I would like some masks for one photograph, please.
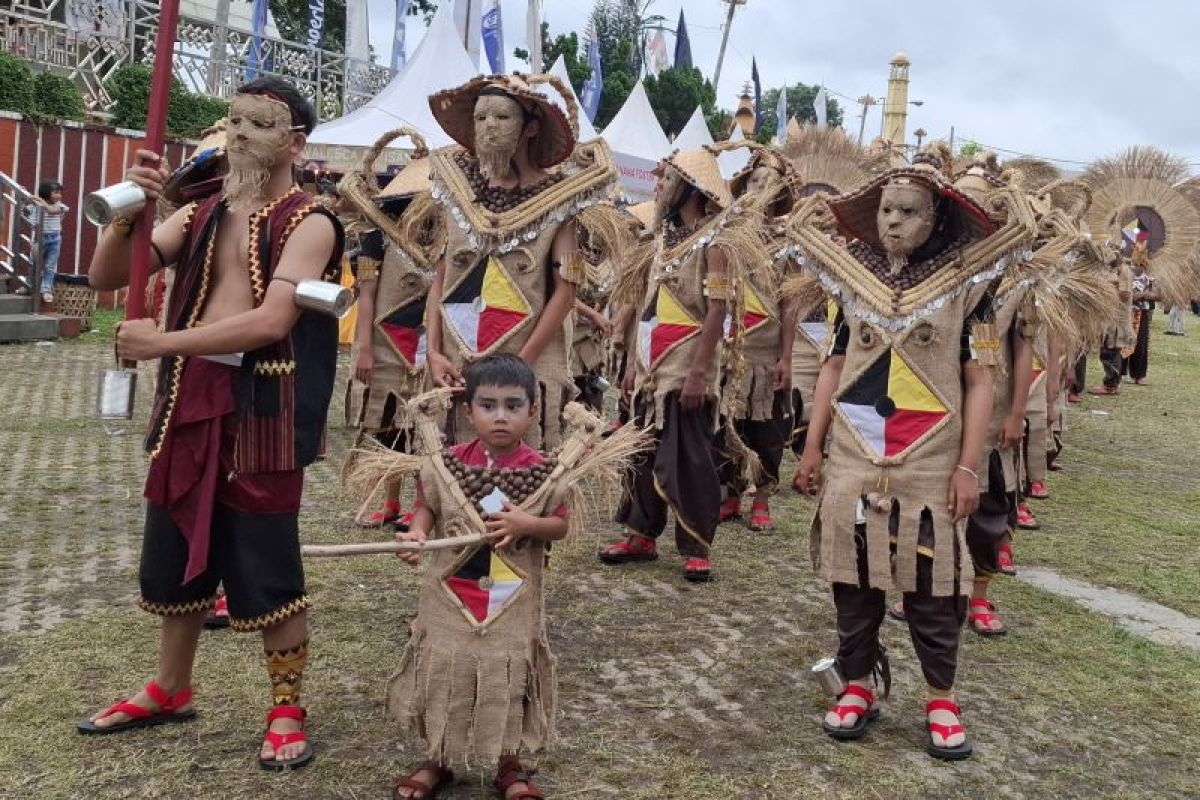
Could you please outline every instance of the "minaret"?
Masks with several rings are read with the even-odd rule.
[[[898,148],[905,145],[910,61],[904,52],[895,55],[890,64],[890,73],[888,85],[888,93],[884,110],[884,138]]]

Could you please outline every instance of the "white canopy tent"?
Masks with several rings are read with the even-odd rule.
[[[653,196],[656,180],[652,172],[660,160],[669,155],[673,149],[655,114],[640,80],[635,86],[625,103],[601,134],[613,152],[618,169],[618,179],[623,190],[630,200],[644,200]]]
[[[714,142],[702,109],[698,107],[683,129],[676,137],[674,141],[674,147],[681,150],[692,150],[707,146],[712,146]]]
[[[478,74],[462,45],[455,26],[453,4],[447,3],[437,12],[424,37],[403,70],[375,97],[359,109],[317,127],[309,138],[305,158],[347,164],[356,160],[358,149],[370,147],[384,132],[403,125],[412,127],[424,136],[431,149],[448,145],[453,142],[442,130],[430,110],[428,98],[436,92],[465,83]]]
[[[740,148],[735,150],[723,152],[718,156],[722,176],[728,180],[744,168],[750,162],[750,151],[744,148]],[[740,125],[734,125],[734,130],[729,138],[730,142],[743,141],[745,137]]]
[[[564,56],[560,55],[551,68],[549,73],[562,81],[570,92],[579,111],[579,142],[586,142],[597,138],[598,134],[595,128],[584,112],[578,97],[571,83]],[[557,90],[548,85],[544,85],[540,88],[552,101],[566,112],[566,107]]]

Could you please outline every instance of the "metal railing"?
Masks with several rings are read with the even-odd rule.
[[[36,198],[5,173],[0,172],[0,231],[5,234],[0,239],[0,277],[6,277],[10,285],[15,282],[18,289],[26,291],[32,300],[34,313],[40,311],[42,304],[40,286],[42,265],[40,256],[41,248],[43,216],[40,212]]]
[[[3,0],[10,8],[0,10],[0,47],[40,67],[69,75],[82,89],[87,107],[94,112],[109,112],[115,103],[104,82],[127,63],[151,64],[159,11],[158,0]],[[391,68],[351,60],[341,53],[310,47],[303,43],[265,36],[260,38],[260,74],[275,75],[290,81],[312,102],[321,121],[331,120],[360,107],[387,85],[393,75]],[[175,74],[189,90],[228,100],[243,82],[253,55],[253,33],[198,17],[181,14],[175,47]],[[95,31],[84,31],[65,22],[69,10],[73,18],[95,20]]]

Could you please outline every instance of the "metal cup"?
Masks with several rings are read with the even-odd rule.
[[[299,281],[295,291],[295,302],[298,307],[319,312],[340,319],[347,315],[354,303],[354,295],[350,289],[339,284],[312,279]]]
[[[89,221],[98,226],[108,225],[118,218],[134,216],[144,208],[147,198],[142,188],[129,180],[116,184],[86,195],[83,208],[84,214]]]
[[[97,417],[103,420],[132,419],[136,392],[137,370],[118,368],[104,369],[98,376],[97,409]]]
[[[835,658],[828,657],[822,659],[812,666],[811,671],[812,676],[825,692],[833,697],[838,697],[846,691],[847,684],[841,673]]]

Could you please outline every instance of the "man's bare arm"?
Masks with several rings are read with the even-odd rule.
[[[286,243],[262,304],[257,308],[196,328],[170,332],[163,335],[163,355],[195,356],[250,351],[280,340],[290,332],[302,311],[295,305],[295,284],[307,279],[320,279],[336,245],[336,235],[332,222],[322,214],[312,214],[299,225]]]

